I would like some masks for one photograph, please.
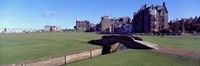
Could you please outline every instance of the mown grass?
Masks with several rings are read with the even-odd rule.
[[[200,58],[195,58],[183,56],[176,55],[170,54],[160,53],[150,50],[140,50],[131,49],[111,54],[105,55],[98,57],[86,60],[80,62],[74,63],[73,63],[66,66],[200,66]],[[193,50],[199,52],[200,50],[200,36],[138,36],[145,40],[159,45],[172,47],[186,49]]]
[[[159,53],[154,51],[148,50],[138,50],[131,49],[127,50],[111,54],[105,55],[90,59],[75,63],[73,63],[65,66],[199,66],[200,64],[200,58],[194,58],[186,57],[182,56],[174,55]]]
[[[186,36],[182,35],[184,36],[138,36],[140,37],[146,41],[147,41],[160,45],[164,46],[168,46],[178,48],[188,49],[193,50],[199,52],[200,52],[200,36]]]
[[[2,64],[6,64],[15,63],[21,61],[33,60],[43,58],[59,56],[75,53],[89,50],[97,48],[99,48],[99,46],[91,45],[86,42],[93,39],[100,39],[102,35],[98,34],[91,33],[75,32],[55,32],[51,33],[47,32],[45,33],[38,33],[18,34],[0,34],[0,65]],[[105,55],[95,58],[87,60],[82,61],[77,63],[73,63],[69,65],[76,66],[170,66],[196,66],[200,65],[200,63],[199,58],[192,58],[181,56],[167,54],[159,53],[149,50],[135,50],[131,49],[133,50],[128,50],[111,54],[109,55]],[[144,39],[146,41],[152,42],[160,45],[174,47],[179,48],[190,49],[196,51],[200,51],[200,36],[163,36],[165,37],[157,36],[138,36]]]
[[[20,34],[0,34],[0,65],[2,64],[6,64],[15,63],[21,61],[33,60],[37,59],[50,57],[59,56],[75,53],[93,49],[98,48],[100,47],[98,46],[92,45],[87,43],[87,41],[94,39],[98,39],[101,38],[101,35],[96,34],[92,33],[74,32],[57,32],[49,33],[51,32],[47,32],[45,33],[32,33],[24,34],[26,33]]]

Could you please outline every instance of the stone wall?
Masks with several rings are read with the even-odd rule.
[[[52,58],[41,60],[36,60],[29,62],[24,62],[12,64],[6,65],[1,65],[4,66],[56,66],[68,64],[74,62],[76,62],[82,60],[92,58],[98,56],[102,54],[102,48],[98,49],[88,51],[75,54],[64,56]]]

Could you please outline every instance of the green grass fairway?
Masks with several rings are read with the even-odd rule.
[[[0,65],[2,64],[6,64],[15,63],[21,61],[25,61],[34,60],[42,58],[46,58],[50,57],[61,56],[75,53],[90,50],[97,48],[100,48],[100,46],[92,45],[87,43],[87,41],[94,39],[99,39],[103,36],[100,34],[91,33],[77,32],[45,32],[43,33],[32,33],[24,34],[26,33],[20,34],[0,34]],[[195,58],[197,59],[182,56],[166,54],[156,52],[149,50],[137,50],[131,49],[133,50],[127,50],[120,52],[115,53],[94,58],[75,63],[70,64],[70,65],[75,66],[196,66],[200,65],[200,58]],[[168,46],[172,47],[188,49],[200,52],[200,36],[163,36],[165,37],[157,36],[138,36],[140,37],[147,41],[164,46]]]
[[[157,36],[138,36],[144,39],[146,41],[152,42],[153,43],[165,46],[168,46],[178,48],[190,49],[196,51],[200,52],[200,36],[163,36],[165,37]]]
[[[166,54],[158,53],[154,51],[148,50],[139,50],[129,49],[131,50],[127,50],[111,54],[105,55],[90,59],[75,63],[73,63],[65,66],[199,66],[200,64],[200,58],[192,58],[181,56]]]
[[[200,58],[195,58],[182,56],[170,54],[160,53],[150,50],[141,50],[129,49],[131,50],[126,50],[124,51],[111,54],[105,55],[98,57],[90,59],[75,63],[69,64],[69,66],[199,66],[200,64]],[[157,36],[138,36],[144,39],[146,41],[148,41],[159,45],[172,47],[188,49],[193,50],[199,52],[200,52],[200,36],[163,36],[165,37]]]
[[[3,64],[15,63],[19,61],[34,60],[36,59],[49,57],[60,56],[75,53],[93,49],[98,48],[99,48],[99,46],[91,45],[86,42],[93,39],[97,39],[101,38],[101,35],[92,33],[74,32],[57,32],[49,33],[51,32],[47,32],[45,33],[32,33],[24,34],[26,33],[20,34],[0,34],[0,65]]]

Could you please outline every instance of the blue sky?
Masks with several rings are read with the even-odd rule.
[[[124,17],[128,16],[132,18],[133,18],[133,13],[138,11],[142,5],[146,4],[149,6],[153,4],[156,5],[161,5],[165,1],[169,12],[169,20],[179,18],[187,18],[191,17],[200,16],[200,12],[199,4],[200,0],[4,0],[0,0],[0,28],[24,28],[41,29],[46,25],[57,25],[64,29],[65,28],[72,28],[75,24],[76,19],[83,20],[88,20],[92,23],[96,24],[100,22],[101,16],[107,15],[111,18],[116,17]]]

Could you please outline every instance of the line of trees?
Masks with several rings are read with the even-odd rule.
[[[193,18],[195,19],[191,18],[187,19],[176,20],[170,21],[169,26],[170,26],[169,30],[170,28],[171,32],[182,32],[191,33],[196,32],[200,32],[200,17],[198,18]]]

